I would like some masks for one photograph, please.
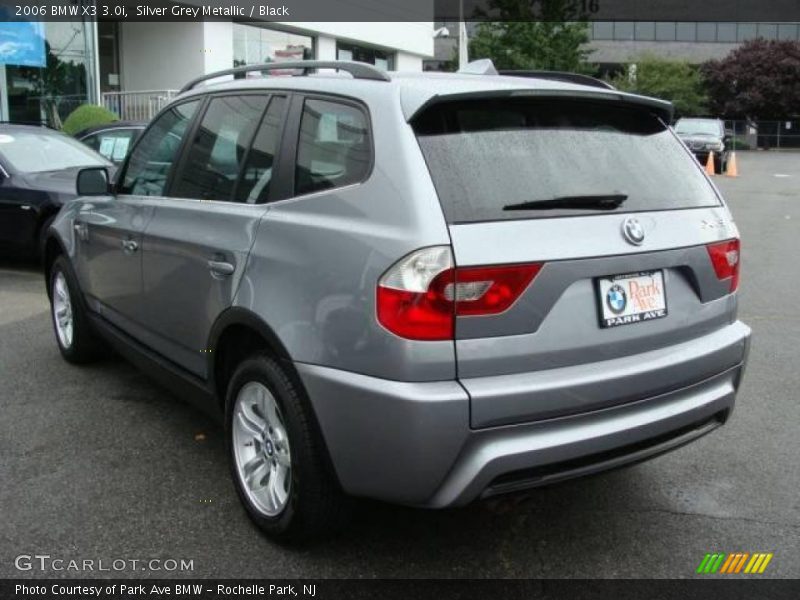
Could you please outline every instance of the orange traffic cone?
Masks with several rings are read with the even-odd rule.
[[[715,170],[714,153],[713,152],[709,152],[705,168],[706,173],[710,176],[716,175]]]
[[[725,174],[729,177],[738,177],[738,171],[735,152],[732,152],[730,157],[728,161],[726,172]]]

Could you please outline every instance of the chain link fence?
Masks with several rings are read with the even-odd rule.
[[[778,120],[725,120],[725,126],[732,138],[732,150],[772,150],[795,149],[800,150],[800,119]]]

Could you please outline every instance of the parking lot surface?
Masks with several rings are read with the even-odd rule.
[[[53,337],[43,281],[35,267],[0,261],[0,577],[77,577],[81,576],[308,577],[691,577],[706,552],[774,552],[764,577],[800,577],[800,358],[800,266],[800,154],[739,153],[739,179],[715,178],[729,202],[744,240],[740,316],[754,331],[749,367],[731,420],[720,430],[675,452],[634,467],[457,510],[430,512],[367,502],[359,503],[354,521],[339,537],[300,549],[285,549],[266,540],[245,516],[230,481],[221,430],[200,413],[178,401],[124,361],[111,357],[99,364],[78,369],[60,359]],[[45,554],[65,560],[129,561],[124,570],[100,572],[18,570],[13,563],[20,554]],[[129,560],[192,560],[193,571],[173,572],[133,568]]]

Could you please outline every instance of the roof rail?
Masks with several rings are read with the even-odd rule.
[[[499,75],[553,80],[599,88],[614,90],[616,89],[613,85],[603,80],[588,75],[576,73],[556,71],[534,70],[501,70]]]
[[[183,93],[192,89],[201,82],[229,75],[237,75],[252,72],[260,72],[274,70],[303,69],[303,75],[307,75],[310,69],[336,69],[350,73],[354,79],[360,79],[389,82],[390,78],[386,73],[369,64],[351,61],[330,61],[302,60],[298,61],[275,62],[260,64],[247,65],[210,73],[194,79],[185,85],[179,92]]]

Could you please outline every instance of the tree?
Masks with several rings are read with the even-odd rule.
[[[747,42],[723,59],[710,61],[702,66],[709,92],[711,106],[715,114],[728,117],[748,117],[754,119],[779,119],[800,114],[800,42],[757,39]]]
[[[678,114],[686,116],[706,114],[708,97],[707,99],[702,75],[698,69],[686,62],[663,59],[650,55],[643,55],[632,64],[627,71],[621,73],[611,79],[611,83],[620,90],[660,98],[672,102]]]
[[[71,112],[68,117],[64,120],[62,131],[69,135],[75,135],[88,128],[111,123],[119,120],[119,116],[102,106],[87,104],[83,104]]]
[[[490,58],[498,69],[541,70],[551,70],[581,72],[589,72],[593,70],[585,61],[591,52],[584,46],[589,42],[588,27],[585,14],[578,10],[580,3],[572,0],[488,0],[490,13],[481,16],[499,17],[503,21],[493,22],[483,22],[478,25],[476,34],[469,43],[470,59]]]

